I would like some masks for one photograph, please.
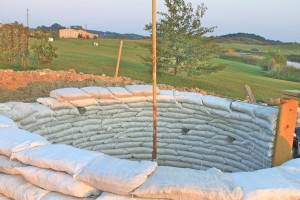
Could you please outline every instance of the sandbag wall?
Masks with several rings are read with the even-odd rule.
[[[211,96],[205,96],[194,93],[158,90],[157,102],[158,140],[158,164],[162,165],[200,169],[217,168],[227,172],[250,171],[270,167],[272,162],[273,145],[278,112],[277,108],[242,102]],[[140,160],[150,160],[152,155],[152,136],[153,132],[152,107],[152,86],[127,86],[123,88],[102,88],[96,87],[59,89],[51,92],[50,97],[38,99],[38,103],[28,103],[30,104],[11,102],[0,105],[0,113],[13,119],[21,128],[41,135],[53,143],[69,144],[79,148],[97,151],[121,158]]]

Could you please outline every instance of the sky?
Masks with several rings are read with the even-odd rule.
[[[152,5],[152,0],[59,0],[0,0],[0,23],[9,23],[17,21],[26,25],[26,9],[29,9],[30,22],[30,27],[35,27],[41,25],[51,26],[55,22],[67,27],[71,25],[80,25],[92,30],[107,31],[122,33],[134,33],[142,35],[150,35],[143,30],[145,24],[151,23]],[[280,40],[284,42],[300,42],[300,0],[186,0],[186,2],[191,2],[195,7],[203,2],[208,9],[203,19],[203,25],[207,27],[218,26],[212,35],[221,35],[240,32],[251,33],[263,36],[268,39],[276,40]],[[157,0],[157,11],[165,12],[166,8],[163,0]]]

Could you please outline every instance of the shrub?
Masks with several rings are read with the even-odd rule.
[[[52,61],[53,63],[54,58],[57,58],[58,56],[56,52],[57,50],[57,48],[53,46],[51,42],[48,41],[48,37],[45,33],[41,32],[37,32],[36,35],[38,41],[37,44],[32,45],[31,49],[33,50],[35,56],[38,59],[39,63],[44,64],[51,65]]]
[[[266,76],[273,78],[285,80],[297,82],[300,82],[300,69],[297,69],[293,67],[286,67],[282,68],[275,68],[271,70],[266,73]]]
[[[262,59],[261,65],[263,70],[268,71],[272,70],[274,68],[282,68],[287,66],[287,60],[286,56],[282,53],[278,51],[268,51],[264,56],[263,61]]]

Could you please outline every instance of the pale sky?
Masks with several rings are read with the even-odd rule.
[[[51,26],[54,22],[65,26],[76,25],[87,26],[88,29],[125,33],[134,33],[144,35],[149,35],[143,29],[145,24],[151,22],[152,0],[52,0],[0,0],[0,23],[7,23],[17,21],[26,24],[26,9],[29,8],[30,18],[30,26],[35,27],[39,25]],[[268,39],[279,40],[286,42],[300,42],[300,0],[186,0],[186,2],[190,2],[195,6],[204,3],[208,8],[203,20],[204,26],[218,26],[213,35],[220,35],[241,32],[252,33],[260,35]],[[157,0],[157,11],[165,11],[164,0]]]

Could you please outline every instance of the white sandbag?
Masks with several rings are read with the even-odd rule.
[[[142,198],[142,199],[137,197],[129,196],[122,196],[115,194],[104,192],[103,192],[100,197],[99,197],[95,200],[150,200],[150,199],[146,199]],[[154,199],[152,197],[151,200],[157,200],[159,199]]]
[[[203,95],[201,94],[190,92],[174,92],[174,96],[177,102],[183,103],[194,104],[196,106],[202,106],[203,104],[202,99]]]
[[[83,107],[95,105],[98,105],[98,103],[96,99],[92,98],[84,98],[86,99],[71,100],[69,101],[73,106],[78,107]]]
[[[122,87],[107,87],[107,88],[115,97],[120,98],[124,98],[132,96],[132,94],[126,89]]]
[[[0,172],[0,193],[4,194],[4,195],[13,199],[20,200],[41,200],[43,196],[50,192],[45,190],[44,190],[36,186],[31,184],[25,180],[22,176],[17,175],[11,175],[1,174]]]
[[[27,131],[15,128],[1,128],[0,131],[0,154],[10,157],[12,153],[22,151],[26,149],[40,146],[50,144],[47,140],[40,136],[36,134],[31,133]]]
[[[31,115],[37,111],[34,108],[33,104],[29,103],[24,103],[20,102],[16,103],[14,102],[10,105],[12,105],[11,109],[7,116],[14,120],[14,121],[18,121],[27,117]]]
[[[43,98],[39,98],[36,100],[37,102],[42,104],[50,108],[51,109],[55,110],[62,109],[70,109],[75,107],[67,101],[63,100],[59,100],[55,98],[49,97],[45,97]]]
[[[27,166],[25,167],[20,167],[16,169],[27,181],[46,190],[51,191],[58,192],[67,195],[78,197],[88,197],[94,195],[99,195],[101,192],[85,183],[80,181],[74,180],[72,176],[64,172],[55,171],[48,169],[44,169],[32,166]]]
[[[282,164],[281,166],[290,167],[299,167],[300,169],[300,158],[295,158],[297,159],[292,159]]]
[[[18,174],[17,170],[16,172],[16,167],[19,167],[23,165],[19,162],[14,160],[10,160],[10,158],[2,155],[0,155],[0,173],[2,173],[14,175]]]
[[[0,128],[6,128],[10,127],[13,128],[17,128],[17,124],[11,119],[5,116],[1,115],[0,116]]]
[[[71,115],[80,115],[80,114],[77,108],[73,106],[73,108],[63,109],[55,110],[55,111],[57,115],[58,116],[62,116],[69,115],[71,118]]]
[[[72,100],[87,99],[92,97],[89,94],[82,90],[77,88],[60,88],[62,89],[57,89],[50,92],[50,97],[52,97],[61,100],[65,100],[69,101]]]
[[[30,149],[13,154],[12,157],[22,162],[23,163],[28,164],[42,168],[51,169],[58,171],[63,171],[73,175],[77,173],[84,167],[94,159],[98,156],[101,156],[102,154],[98,152],[89,151],[75,148],[74,147],[62,144],[55,144],[49,145]]]
[[[59,193],[54,192],[50,192],[46,194],[46,196],[45,194],[41,200],[87,200],[90,198],[79,198],[71,196],[66,195]]]
[[[75,175],[76,179],[84,181],[102,191],[112,192],[116,194],[127,195],[132,191],[144,183],[148,176],[156,169],[157,165],[155,162],[145,161],[141,161],[141,162],[125,160],[105,155],[103,155],[90,162],[79,174]]]
[[[243,172],[231,173],[227,174],[232,178],[232,180],[235,184],[240,186],[244,194],[243,198],[249,200],[255,200],[268,199],[277,200],[288,199],[292,200],[300,198],[300,183],[299,179],[300,175],[300,169],[295,167],[287,167],[281,166],[279,167],[271,168],[267,169],[259,170],[251,172]]]
[[[151,85],[127,85],[129,86],[125,86],[125,90],[126,89],[132,94],[136,96],[151,96],[153,93],[153,86]],[[157,86],[156,91],[157,95],[161,94],[160,93],[160,91],[158,87]]]
[[[203,96],[202,99],[204,106],[215,109],[219,110],[230,111],[231,111],[231,105],[232,101],[228,99],[212,96],[206,95],[208,96]]]
[[[257,104],[245,102],[237,101],[233,102],[232,101],[231,108],[233,110],[238,111],[244,113],[245,113],[251,116],[255,116],[254,112],[256,108],[262,108],[263,106]]]
[[[133,194],[139,197],[148,198],[158,198],[175,199],[173,200],[182,199],[209,199],[213,200],[220,199],[241,199],[242,195],[240,188],[235,186],[227,175],[216,169],[210,169],[206,171],[202,171],[190,169],[185,169],[170,167],[159,166],[155,172],[148,179],[145,184],[144,184],[133,192]]]
[[[85,87],[80,89],[82,90],[89,94],[91,97],[99,99],[113,99],[117,98],[106,88],[100,87],[96,87],[90,86],[92,87]]]
[[[260,118],[266,120],[271,123],[277,120],[279,109],[275,107],[271,107],[261,106],[260,108],[256,108],[254,111],[255,115]]]
[[[0,200],[11,200],[11,198],[7,197],[2,194],[0,194]]]

